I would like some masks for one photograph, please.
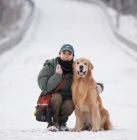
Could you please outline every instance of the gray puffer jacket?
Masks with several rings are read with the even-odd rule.
[[[65,75],[62,75],[58,73],[56,73],[56,67],[58,63],[58,61],[56,57],[55,59],[47,60],[45,62],[42,69],[41,70],[38,76],[37,81],[38,79],[38,84],[41,90],[42,90],[42,94],[45,95],[49,93],[53,93],[52,92],[60,83],[63,79],[63,78],[67,78],[66,82],[64,83],[57,93],[60,93],[62,95],[63,99],[72,99],[72,97],[71,86],[73,73],[69,73]]]

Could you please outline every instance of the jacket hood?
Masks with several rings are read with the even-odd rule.
[[[55,71],[56,67],[56,66],[58,62],[57,58],[59,57],[56,57],[56,58],[48,60],[45,61],[43,65],[43,66],[47,65],[51,65],[54,69]]]

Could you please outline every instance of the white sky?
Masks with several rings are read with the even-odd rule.
[[[123,49],[127,47],[117,40],[113,34],[105,14],[100,7],[85,2],[64,0],[35,0],[36,4],[36,10],[32,24],[22,42],[14,48],[0,56],[0,104],[1,102],[0,111],[1,109],[0,118],[0,140],[38,140],[43,139],[54,140],[52,139],[60,140],[64,139],[81,140],[89,139],[102,140],[137,140],[137,90],[137,63],[131,56],[127,55]],[[68,43],[73,45],[75,49],[75,58],[84,57],[89,58],[94,66],[93,75],[95,80],[104,84],[105,88],[101,96],[104,106],[110,113],[111,120],[114,126],[114,130],[110,131],[90,132],[92,131],[74,132],[57,132],[55,133],[46,131],[47,123],[41,123],[36,121],[33,115],[35,108],[37,99],[40,93],[40,90],[37,84],[37,78],[38,74],[41,69],[44,62],[47,59],[53,58],[57,56],[61,46],[66,43]],[[67,124],[72,129],[75,125],[75,115],[72,113]]]

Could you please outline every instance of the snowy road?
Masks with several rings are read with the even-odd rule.
[[[35,0],[36,4],[36,10],[33,22],[23,41],[18,45],[16,47],[0,56],[0,104],[1,102],[0,111],[1,109],[0,118],[0,140],[34,140],[47,139],[51,140],[55,139],[60,140],[64,139],[81,140],[89,139],[104,140],[137,140],[137,89],[137,62],[127,55],[122,49],[124,45],[116,39],[112,32],[107,19],[101,8],[95,5],[79,1],[59,0]],[[112,122],[114,125],[114,131],[97,132],[97,133],[86,131],[77,133],[67,132],[60,132],[54,133],[46,131],[46,124],[37,122],[36,121],[33,113],[40,90],[37,84],[37,76],[45,60],[56,57],[58,54],[60,48],[65,42],[73,45],[75,49],[75,58],[84,57],[90,59],[94,66],[93,75],[96,81],[104,83],[105,89],[101,95],[105,108],[109,110]],[[71,128],[73,128],[75,124],[75,114],[71,115],[67,124]]]

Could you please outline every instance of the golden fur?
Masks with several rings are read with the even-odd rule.
[[[111,123],[109,118],[109,114],[107,110],[103,107],[101,99],[96,90],[96,83],[92,76],[92,72],[91,71],[93,68],[93,66],[89,60],[85,58],[80,58],[76,60],[75,60],[73,64],[73,70],[74,72],[72,86],[72,94],[73,100],[75,107],[76,123],[74,129],[71,131],[75,131],[88,130],[96,131],[101,130],[109,130],[113,129],[113,127]]]

